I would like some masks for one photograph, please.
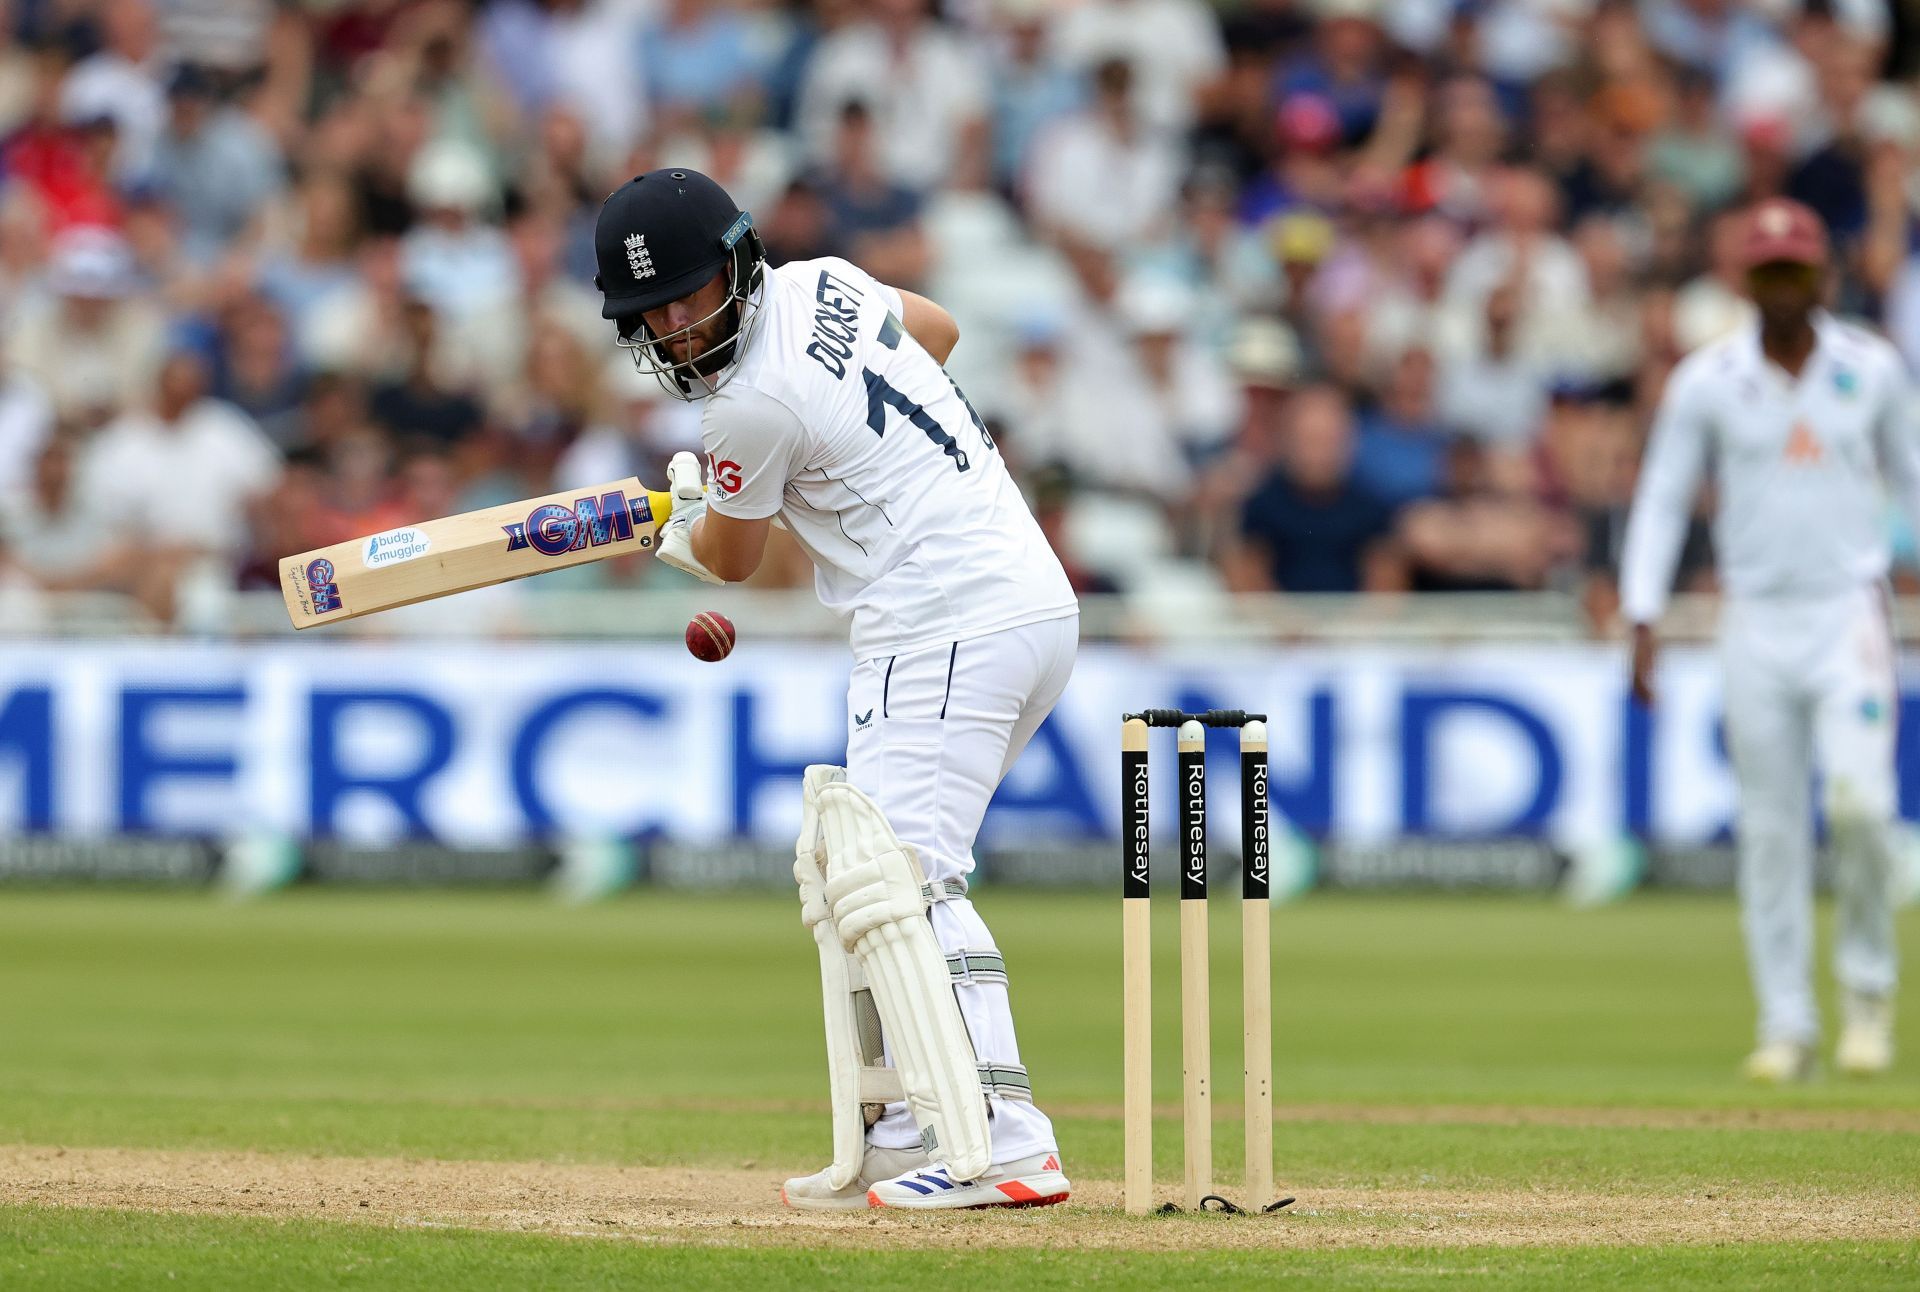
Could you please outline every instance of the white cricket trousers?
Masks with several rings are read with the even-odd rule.
[[[1724,608],[1721,629],[1728,745],[1739,785],[1739,891],[1761,1041],[1816,1042],[1820,1028],[1812,983],[1814,846],[1811,789],[1816,766],[1821,776],[1837,906],[1836,978],[1844,988],[1876,996],[1892,992],[1897,975],[1893,920],[1894,830],[1897,807],[1894,753],[1897,701],[1894,652],[1886,596],[1878,585],[1818,598],[1732,600]]]
[[[1078,617],[1071,616],[856,664],[849,683],[847,770],[850,782],[874,798],[900,840],[915,846],[929,881],[968,876],[974,869],[973,845],[991,795],[1067,686],[1077,649]],[[996,1085],[987,1102],[995,1163],[1058,1150],[1051,1123],[1033,1102],[1015,1036],[1007,982],[1019,965],[1003,968],[997,945],[968,898],[955,898],[933,905],[930,920],[950,964],[964,967],[954,988],[980,1064],[991,1069]],[[894,1103],[869,1131],[870,1142],[893,1149],[917,1146],[921,1136],[904,1103]]]

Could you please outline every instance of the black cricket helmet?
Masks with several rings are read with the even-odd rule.
[[[602,316],[616,322],[619,344],[632,354],[637,370],[655,376],[670,395],[690,400],[718,391],[743,353],[757,322],[765,249],[748,213],[742,211],[720,185],[701,173],[678,167],[651,171],[629,180],[608,197],[600,210],[595,231],[596,285],[604,296]],[[729,275],[728,296],[714,312],[670,334],[655,336],[643,321],[643,313],[691,294],[724,269]],[[732,314],[732,333],[725,343],[686,360],[675,361],[670,347],[724,314]]]

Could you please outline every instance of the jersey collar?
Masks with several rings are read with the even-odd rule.
[[[1802,370],[1802,378],[1831,353],[1835,342],[1840,338],[1842,325],[1829,311],[1823,308],[1812,310],[1811,322],[1815,335],[1815,343]],[[1765,356],[1760,339],[1760,323],[1756,320],[1746,326],[1740,348],[1742,362],[1752,371],[1763,373],[1776,373],[1784,380],[1792,380]]]

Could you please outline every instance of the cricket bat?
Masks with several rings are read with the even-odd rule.
[[[306,629],[629,552],[652,550],[658,528],[671,514],[672,497],[631,477],[596,486],[561,492],[399,528],[284,558],[280,563],[281,591],[294,628]]]

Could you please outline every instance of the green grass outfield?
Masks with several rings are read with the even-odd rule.
[[[1025,1246],[924,1246],[923,1227],[876,1251],[778,1229],[739,1246],[705,1231],[614,1240],[308,1219],[110,1210],[46,1189],[1,1188],[0,1287],[195,1286],[769,1286],[971,1270],[1019,1287],[1158,1286],[1207,1274],[1210,1287],[1293,1279],[1318,1287],[1532,1286],[1861,1287],[1920,1285],[1920,1261],[1909,1241],[1849,1242],[1848,1214],[1912,1214],[1920,1230],[1920,1050],[1889,1080],[1763,1092],[1736,1081],[1752,1018],[1731,900],[1647,896],[1611,909],[1574,913],[1542,899],[1319,897],[1276,911],[1274,943],[1279,1176],[1307,1215],[1220,1223],[1264,1228],[1216,1253],[1190,1220],[1175,1251],[1052,1251],[1078,1227],[1106,1226],[1120,1248],[1159,1247],[1154,1225],[1095,1207],[1022,1220]],[[0,895],[0,1144],[680,1168],[767,1183],[818,1165],[827,1144],[817,978],[794,901],[779,896],[636,893],[594,908],[564,909],[533,895],[297,892],[238,907],[209,896],[12,890]],[[980,904],[1006,951],[1026,1059],[1077,1180],[1119,1177],[1118,898],[985,891]],[[1349,1222],[1352,1204],[1381,1196],[1558,1198],[1606,1223],[1612,1198],[1637,1206],[1641,1229],[1515,1232],[1519,1247],[1428,1240],[1429,1225],[1390,1214]],[[1238,1176],[1238,912],[1216,902],[1214,991],[1218,1177],[1229,1193]],[[1179,1175],[1176,933],[1170,901],[1156,916],[1160,1177]],[[1766,1203],[1789,1221],[1773,1242],[1663,1242],[1662,1211],[1727,1197]],[[1920,912],[1904,912],[1900,932],[1909,961],[1920,952]],[[1913,993],[1902,1003],[1902,1035],[1920,1037]],[[1315,1219],[1316,1192],[1342,1200]]]

